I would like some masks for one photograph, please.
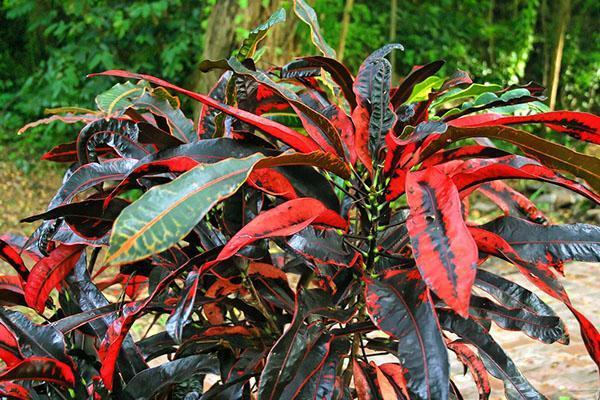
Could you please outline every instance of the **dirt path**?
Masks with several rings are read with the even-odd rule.
[[[510,332],[493,326],[492,335],[503,347],[527,379],[541,392],[553,400],[600,400],[600,386],[598,370],[594,362],[589,358],[580,334],[577,321],[563,304],[539,291],[524,278],[519,272],[502,275],[535,292],[555,310],[563,320],[570,333],[570,344],[567,346],[556,343],[549,345],[534,340],[519,332]],[[596,327],[600,326],[600,311],[598,307],[600,296],[600,281],[597,277],[598,264],[577,262],[566,265],[566,277],[561,279],[576,308],[586,316]],[[477,399],[477,393],[470,375],[462,377],[462,370],[458,364],[453,364],[453,376],[460,388],[468,389],[463,392],[465,399]],[[502,382],[493,378],[493,400],[504,399]],[[513,267],[506,265],[505,269],[493,268],[498,272],[510,271]]]
[[[30,234],[35,228],[36,224],[19,224],[20,219],[45,211],[50,200],[60,185],[62,176],[59,171],[46,163],[37,163],[32,166],[31,171],[26,173],[10,162],[0,161],[0,233],[11,233]]]

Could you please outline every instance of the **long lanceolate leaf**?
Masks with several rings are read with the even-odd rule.
[[[570,173],[585,180],[596,193],[600,193],[600,159],[592,156],[579,153],[559,144],[548,141],[524,131],[502,126],[491,126],[493,127],[465,128],[449,127],[445,133],[431,138],[424,150],[415,157],[422,161],[451,143],[465,138],[484,137],[506,141],[515,144],[526,154],[536,159],[548,167]]]
[[[294,11],[298,17],[310,27],[311,33],[311,38],[316,47],[322,52],[325,57],[335,58],[335,52],[332,47],[327,44],[321,33],[317,15],[310,5],[304,0],[294,0]]]
[[[321,56],[312,56],[310,57],[304,57],[297,59],[282,67],[282,75],[285,77],[286,72],[291,74],[297,69],[303,69],[313,67],[319,67],[329,72],[333,80],[340,88],[352,111],[356,106],[356,98],[353,92],[352,87],[354,79],[345,65],[334,59]]]
[[[398,356],[404,368],[408,370],[407,386],[415,398],[422,399],[445,399],[448,395],[449,366],[447,352],[437,321],[430,296],[417,270],[394,270],[386,271],[382,277],[365,279],[365,294],[367,310],[372,320],[378,327],[398,340]]]
[[[341,140],[337,131],[330,121],[321,114],[304,104],[298,96],[291,90],[279,85],[273,81],[264,73],[260,71],[253,71],[247,68],[235,58],[229,58],[228,63],[236,75],[246,76],[254,80],[258,83],[266,86],[275,92],[288,102],[301,119],[304,127],[311,138],[325,151],[343,156],[344,152]]]
[[[154,398],[170,385],[185,381],[196,375],[214,374],[218,372],[219,361],[215,356],[202,354],[204,355],[195,355],[168,362],[156,367],[145,370],[136,375],[125,387],[125,391],[131,399],[141,400]]]
[[[491,389],[487,371],[483,363],[474,351],[469,348],[465,343],[458,341],[447,343],[448,348],[456,354],[458,359],[470,372],[477,387],[479,394],[479,399],[484,400],[488,399],[491,391]]]
[[[29,357],[12,366],[8,369],[0,373],[0,381],[42,381],[54,383],[65,386],[73,386],[75,381],[74,375],[70,366],[52,358],[40,357]]]
[[[562,266],[563,262],[575,261],[600,262],[600,227],[587,224],[539,225],[522,219],[507,216],[491,221],[481,227],[502,237],[519,255],[524,260],[534,263],[540,263],[555,266]]]
[[[89,76],[99,75],[116,76],[135,79],[143,79],[158,85],[174,90],[202,103],[208,106],[212,107],[260,129],[287,144],[298,151],[305,152],[309,152],[319,150],[319,146],[311,139],[304,136],[290,128],[265,118],[260,117],[248,112],[224,104],[215,100],[210,97],[181,88],[165,81],[148,75],[132,73],[120,70],[111,70]]]
[[[444,60],[438,60],[416,68],[404,79],[391,98],[392,106],[396,109],[409,99],[413,89],[416,85],[437,72],[444,64]]]
[[[31,271],[25,287],[25,299],[28,305],[36,310],[41,314],[45,308],[45,304],[51,291],[70,273],[79,259],[85,246],[79,245],[70,246],[63,244],[52,251],[48,257],[43,258],[35,264]]]
[[[245,226],[232,237],[215,260],[209,263],[204,265],[202,270],[206,270],[218,262],[225,260],[233,256],[237,251],[259,239],[270,237],[279,237],[292,235],[307,227],[312,223],[318,223],[319,222],[342,228],[346,226],[346,221],[339,216],[329,210],[318,200],[310,198],[300,198],[288,201],[272,209],[262,213]]]
[[[417,265],[425,281],[439,297],[460,314],[467,317],[472,285],[475,279],[478,256],[477,245],[471,236],[462,217],[461,203],[457,189],[449,178],[435,166],[418,172],[409,173],[406,184],[407,198],[410,209],[407,226]]]
[[[504,381],[505,389],[505,394],[508,400],[522,399],[533,400],[545,399],[521,374],[513,362],[502,349],[481,326],[469,319],[464,319],[448,310],[439,310],[438,313],[441,327],[458,335],[466,342],[476,347],[486,366],[486,369],[494,376]]]
[[[465,117],[454,120],[449,123],[453,126],[472,127],[476,127],[496,125],[508,125],[538,123],[542,123],[554,130],[568,134],[580,140],[600,144],[600,117],[595,115],[583,112],[561,111],[555,111],[551,112],[524,116],[503,116],[499,114],[487,114]]]
[[[167,249],[184,237],[206,214],[217,202],[233,194],[246,180],[253,166],[263,157],[257,154],[244,159],[229,159],[218,163],[198,166],[182,175],[172,182],[151,189],[135,202],[124,210],[116,221],[111,235],[108,262],[118,264],[142,259]]]

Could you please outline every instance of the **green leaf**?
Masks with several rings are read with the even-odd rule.
[[[317,15],[312,7],[304,0],[294,0],[294,10],[297,16],[310,27],[311,33],[311,38],[316,47],[321,51],[324,56],[332,58],[336,58],[335,50],[326,42],[321,33]]]
[[[462,90],[458,89],[457,90],[453,90],[441,96],[436,100],[432,104],[432,108],[444,103],[459,101],[478,96],[484,93],[498,91],[503,88],[499,85],[495,85],[473,84],[468,87]]]
[[[253,30],[249,32],[248,37],[243,41],[242,45],[238,51],[236,57],[240,62],[247,58],[252,58],[256,54],[257,46],[266,36],[271,27],[286,20],[286,14],[285,9],[281,8],[270,16],[268,20]]]
[[[131,99],[141,96],[147,88],[146,82],[139,82],[137,85],[127,81],[124,83],[119,83],[115,85],[107,91],[100,94],[94,99],[99,109],[109,115],[124,109],[132,105]]]
[[[110,240],[110,246],[106,263],[119,264],[139,260],[168,249],[190,232],[193,228],[208,212],[218,202],[232,195],[246,180],[252,168],[260,159],[265,157],[261,154],[255,154],[243,159],[230,158],[213,164],[201,164],[169,183],[152,188],[137,201],[124,209],[115,222]]]
[[[416,85],[413,90],[411,95],[407,101],[407,103],[411,103],[423,101],[427,100],[430,92],[434,89],[438,89],[444,83],[445,79],[437,76],[430,76],[422,82]]]

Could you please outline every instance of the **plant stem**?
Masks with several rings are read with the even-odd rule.
[[[242,274],[245,286],[249,289],[251,293],[255,300],[257,306],[259,310],[265,317],[269,326],[274,333],[281,333],[277,325],[273,319],[271,314],[266,308],[262,302],[258,293],[252,282],[248,277],[244,270]]]

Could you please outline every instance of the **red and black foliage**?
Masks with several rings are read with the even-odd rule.
[[[6,365],[0,374],[0,394],[12,398],[221,399],[462,399],[449,371],[450,350],[473,376],[481,399],[490,397],[490,379],[502,379],[508,399],[543,399],[490,334],[490,326],[519,331],[542,342],[569,344],[568,330],[556,313],[533,292],[489,271],[484,262],[492,256],[509,262],[539,289],[565,303],[575,316],[592,359],[600,364],[600,343],[597,329],[572,304],[558,277],[568,261],[600,262],[600,228],[587,224],[552,225],[529,198],[509,186],[505,180],[532,179],[560,185],[597,202],[600,198],[600,161],[518,128],[519,124],[534,124],[596,144],[600,142],[600,117],[565,111],[544,112],[540,87],[534,84],[504,89],[476,84],[462,70],[447,78],[436,76],[444,62],[436,61],[415,69],[399,82],[392,81],[388,54],[403,47],[394,43],[372,53],[354,77],[321,38],[314,13],[303,0],[296,0],[294,10],[311,27],[314,42],[323,55],[299,58],[280,68],[257,69],[252,57],[267,30],[286,16],[281,10],[252,32],[232,59],[203,62],[203,68],[225,70],[209,95],[195,93],[151,76],[118,70],[95,74],[129,79],[97,97],[99,111],[68,117],[86,124],[73,141],[50,151],[43,159],[67,164],[64,182],[46,210],[23,221],[43,221],[30,240],[4,236],[0,242],[0,256],[15,272],[0,278],[0,357]],[[497,204],[502,217],[482,225],[470,220],[466,204],[473,193],[481,193]],[[182,113],[177,95],[187,96],[205,105],[196,126]],[[33,322],[13,306],[25,306],[44,317]],[[387,353],[386,364],[376,362]]]

